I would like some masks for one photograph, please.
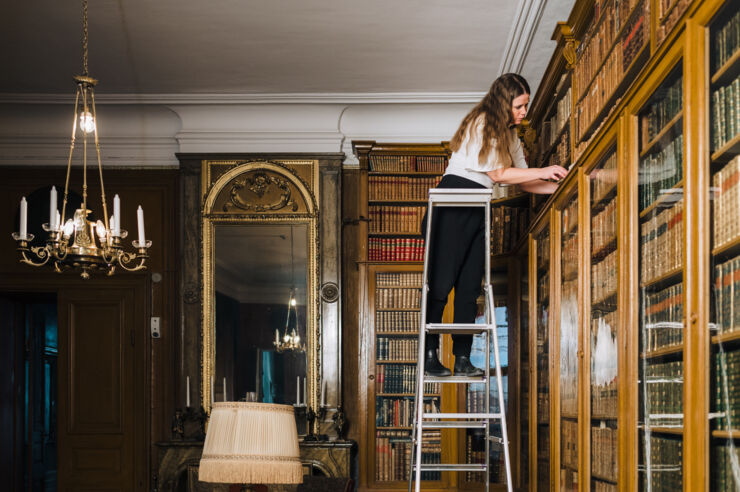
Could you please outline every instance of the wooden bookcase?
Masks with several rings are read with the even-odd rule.
[[[529,235],[529,395],[529,490],[683,490],[687,491],[734,490],[732,455],[740,456],[740,239],[740,112],[740,49],[736,34],[740,28],[739,3],[719,0],[632,0],[603,2],[577,1],[568,21],[555,29],[558,45],[532,105],[529,122],[538,134],[550,118],[565,81],[571,80],[570,173],[553,196],[540,204]],[[553,144],[535,153],[534,165],[549,165]]]

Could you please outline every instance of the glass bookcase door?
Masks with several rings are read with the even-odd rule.
[[[613,147],[589,174],[591,235],[590,247],[591,257],[590,297],[591,301],[590,344],[590,405],[591,473],[590,490],[601,492],[617,491],[618,464],[617,459],[618,376],[617,307],[618,268],[617,245],[617,154]]]
[[[519,386],[520,443],[519,447],[521,456],[519,465],[520,475],[519,483],[521,490],[529,490],[530,435],[530,400],[531,396],[530,385],[530,337],[529,306],[530,298],[529,293],[528,252],[525,247],[525,253],[517,258],[520,270],[519,287],[520,297],[519,301],[520,317],[519,335],[520,339],[519,348],[519,356],[520,366],[519,377],[520,381]]]
[[[536,389],[536,399],[531,400],[536,407],[536,422],[535,433],[530,437],[536,441],[536,455],[532,458],[536,467],[536,491],[550,491],[550,415],[549,326],[550,304],[550,228],[548,224],[535,236],[534,247],[536,255],[536,269],[535,278],[536,300],[534,326],[535,330],[534,353]]]
[[[639,369],[639,482],[640,490],[682,490],[683,430],[683,336],[684,330],[683,277],[684,238],[683,225],[683,171],[684,165],[682,64],[678,62],[638,113],[639,181],[638,185],[639,235]]]
[[[740,86],[740,41],[737,34],[740,29],[740,7],[737,2],[729,2],[715,16],[709,27],[709,53],[710,57],[709,84],[711,150],[709,159],[712,197],[712,225],[709,240],[712,248],[710,262],[712,278],[711,292],[714,301],[710,314],[711,355],[710,364],[710,425],[712,436],[710,442],[710,490],[727,491],[740,489],[740,401],[738,389],[740,385],[740,215]]]
[[[579,447],[578,442],[578,365],[579,315],[578,292],[579,265],[578,242],[578,197],[574,194],[568,201],[561,213],[561,261],[560,270],[559,351],[558,360],[559,368],[560,410],[560,490],[565,491],[578,490]]]

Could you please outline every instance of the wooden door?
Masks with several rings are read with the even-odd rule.
[[[120,283],[94,285],[59,291],[59,332],[58,491],[68,492],[85,490],[129,492],[146,489],[147,448],[146,443],[146,352],[147,338],[145,281],[143,279],[127,288]]]

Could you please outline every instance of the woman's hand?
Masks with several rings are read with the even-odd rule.
[[[540,179],[548,181],[559,181],[567,175],[568,171],[564,168],[560,166],[556,165],[549,166],[539,169],[540,173],[539,178]]]

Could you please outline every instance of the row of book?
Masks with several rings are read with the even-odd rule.
[[[381,287],[385,287],[408,286],[421,288],[423,277],[423,272],[378,272],[376,275],[376,286]]]
[[[740,47],[740,10],[737,9],[737,5],[735,2],[735,11],[719,17],[719,26],[712,26],[711,40],[712,70],[714,72],[720,69],[729,60],[730,60]]]
[[[641,141],[642,148],[646,147],[682,109],[683,91],[683,80],[680,75],[673,80],[670,79],[664,82],[656,91],[645,109],[640,115]]]
[[[609,55],[615,40],[621,29],[621,25],[627,19],[622,19],[620,15],[619,2],[615,4],[614,0],[608,0],[605,5],[601,5],[593,11],[595,18],[603,14],[603,19],[598,23],[594,22],[584,37],[578,48],[578,57],[574,69],[574,75],[575,83],[579,90],[578,98],[581,99],[604,59]]]
[[[645,420],[647,426],[670,426],[674,427],[682,424],[683,420],[683,360],[666,362],[653,362],[645,365],[644,382],[647,414]]]
[[[569,168],[571,163],[570,154],[570,131],[566,130],[561,136],[556,148],[551,154],[546,164],[542,166],[549,166],[556,165]]]
[[[537,395],[537,422],[542,423],[549,423],[549,395],[546,391],[540,391]],[[549,385],[545,384],[545,390],[546,390]]]
[[[732,242],[740,238],[740,155],[734,158],[713,176],[714,198],[714,214],[713,219],[714,231],[713,246],[716,248]]]
[[[740,477],[737,476],[737,463],[740,462],[740,448],[731,439],[726,441],[714,443],[711,447],[711,467],[710,480],[711,490],[715,492],[737,492],[740,488]]]
[[[369,160],[370,170],[376,172],[417,172],[444,173],[447,163],[447,158],[444,156],[419,156],[397,155],[370,155]]]
[[[713,420],[715,428],[722,430],[740,429],[740,350],[735,350],[728,352],[722,350],[715,353],[713,378],[714,388],[714,399],[713,404],[714,410],[720,416]]]
[[[550,280],[549,271],[547,271],[540,275],[537,280],[538,284],[538,303],[546,302],[549,297],[549,284]]]
[[[418,337],[411,338],[391,337],[386,337],[378,336],[376,343],[376,359],[382,361],[416,360],[418,356]]]
[[[617,312],[615,311],[592,320],[591,337],[591,414],[596,417],[604,419],[616,418],[618,413],[617,385],[618,371],[617,318]]]
[[[677,24],[679,20],[686,11],[692,0],[659,0],[657,3],[657,11],[656,15],[659,21],[656,26],[656,44],[658,47],[670,33]]]
[[[617,228],[616,199],[611,199],[606,206],[602,210],[592,217],[592,252],[597,253],[609,244],[616,240]]]
[[[640,490],[651,490],[655,492],[673,492],[683,490],[682,470],[683,466],[682,438],[678,436],[665,436],[652,434],[649,439],[641,438],[641,444],[644,448],[643,454],[645,462],[641,464],[640,469],[643,473],[641,477]]]
[[[413,200],[427,200],[428,194],[428,190],[437,186],[442,176],[426,177],[394,176],[376,176],[372,175],[368,177],[369,193],[369,200],[376,200],[398,201]]]
[[[369,233],[411,233],[420,234],[421,222],[426,209],[424,206],[370,206],[368,211],[369,215]]]
[[[715,301],[715,318],[720,332],[728,332],[740,330],[740,256],[719,264],[715,266],[715,289],[714,293]]]
[[[421,296],[420,293],[420,287],[415,288],[380,288],[376,289],[376,309],[419,309]]]
[[[406,262],[412,261],[417,262],[423,261],[425,249],[425,241],[421,238],[412,238],[406,237],[398,238],[368,237],[368,261]]]
[[[617,462],[617,429],[603,425],[591,427],[591,465],[592,475],[608,480],[616,482],[618,473]]]
[[[592,302],[596,304],[600,303],[617,293],[618,273],[618,257],[616,249],[610,253],[602,260],[591,265]]]
[[[616,492],[619,490],[617,485],[607,482],[596,480],[592,480],[591,487],[591,492]]]
[[[640,224],[640,252],[641,256],[640,267],[640,278],[643,283],[648,283],[666,274],[682,267],[683,261],[683,201],[681,200],[673,206],[653,215],[650,219]]]
[[[715,150],[719,149],[736,136],[740,130],[740,75],[731,82],[713,90],[711,94],[712,108],[712,149]]]
[[[466,432],[466,464],[481,464],[485,462],[485,436],[482,432],[472,431]],[[506,472],[505,468],[504,455],[499,444],[494,442],[491,447],[489,462],[489,481],[493,484],[506,484]],[[472,472],[468,471],[465,476],[466,482],[479,483],[484,483],[486,478],[485,472]]]
[[[384,397],[378,396],[376,399],[376,427],[410,427],[413,421],[414,397]],[[439,413],[439,397],[424,399],[424,413]]]
[[[408,364],[378,364],[376,367],[376,392],[380,394],[390,393],[391,394],[415,393],[416,389],[416,366]],[[429,394],[436,395],[440,393],[440,383],[425,383],[424,388],[424,393]]]
[[[666,347],[679,345],[683,343],[684,319],[683,283],[679,283],[654,293],[649,293],[645,295],[643,315],[643,330],[644,350],[649,352]]]
[[[562,466],[574,469],[578,469],[578,421],[575,419],[561,419],[561,466]]]
[[[404,333],[417,336],[420,325],[420,311],[380,311],[375,313],[375,320],[376,334],[391,333]]]
[[[571,87],[567,91],[556,103],[556,110],[550,118],[543,123],[540,137],[544,145],[543,150],[547,149],[555,143],[555,139],[560,133],[569,120],[571,112],[572,97],[571,96]]]
[[[576,229],[578,224],[578,202],[577,198],[573,198],[563,212],[562,217],[562,230],[564,234],[572,231]]]
[[[504,206],[497,206],[492,209],[491,253],[495,255],[505,253],[511,251],[515,246],[522,235],[526,233],[529,225],[529,209]]]
[[[578,273],[578,261],[579,257],[578,248],[578,236],[576,230],[574,230],[570,233],[565,233],[563,237],[563,246],[561,254],[562,272],[563,279],[573,279]]]
[[[615,188],[618,179],[617,166],[617,153],[612,151],[604,160],[600,166],[592,171],[589,176],[591,181],[592,189],[592,203],[598,203]]]
[[[550,255],[550,237],[546,230],[545,233],[541,234],[537,237],[536,243],[537,265],[539,267],[543,267],[549,265]]]
[[[659,198],[666,200],[675,200],[681,197],[683,193],[682,189],[672,188],[683,179],[683,135],[679,134],[666,145],[660,147],[658,151],[647,154],[640,159],[639,172],[639,207],[641,211],[651,205]],[[679,132],[680,127],[676,127]]]
[[[473,413],[485,413],[489,411],[495,412],[499,412],[498,398],[495,384],[491,384],[491,391],[489,401],[490,406],[488,410],[486,407],[485,396],[486,396],[484,383],[470,384],[466,393],[466,412]],[[503,382],[504,396],[504,400],[507,401],[507,382],[505,378]]]
[[[407,481],[413,448],[409,431],[390,431],[384,430],[376,432],[376,469],[375,480],[380,481]],[[421,464],[441,463],[441,431],[427,431],[422,435],[422,453]],[[441,480],[440,472],[424,471],[421,475],[422,480]]]

